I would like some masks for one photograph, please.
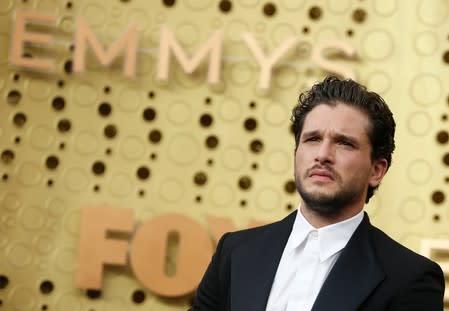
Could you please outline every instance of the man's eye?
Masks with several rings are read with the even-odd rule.
[[[317,137],[311,137],[307,138],[303,141],[308,142],[314,142],[319,141],[319,138]]]
[[[354,146],[351,142],[342,140],[343,141],[339,141],[339,144],[342,145],[352,147]]]

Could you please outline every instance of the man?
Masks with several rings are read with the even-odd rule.
[[[395,123],[391,112],[381,97],[353,81],[329,77],[299,97],[299,104],[293,109],[292,120],[294,124],[296,148],[295,155],[295,179],[301,202],[299,209],[279,222],[256,228],[225,234],[218,243],[216,252],[199,286],[192,310],[275,311],[311,310],[316,311],[395,310],[443,311],[444,276],[438,265],[402,246],[370,224],[367,214],[363,212],[363,205],[367,203],[390,166],[392,153],[395,147],[394,139]]]

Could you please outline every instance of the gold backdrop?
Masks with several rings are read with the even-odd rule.
[[[311,60],[313,51],[319,44],[337,40],[353,47],[358,55],[352,59],[333,53],[326,56],[334,63],[354,71],[358,81],[382,95],[390,105],[397,122],[397,146],[390,171],[367,208],[373,223],[410,248],[420,252],[421,239],[449,239],[446,202],[449,158],[447,151],[449,36],[449,3],[442,0],[369,0],[276,1],[252,0],[153,0],[83,0],[71,1],[49,0],[0,0],[0,310],[184,310],[190,305],[192,294],[179,297],[162,297],[145,288],[128,267],[105,267],[102,291],[87,291],[75,288],[81,207],[110,206],[134,210],[136,224],[170,213],[183,214],[197,222],[210,234],[212,229],[206,218],[212,216],[232,220],[236,228],[246,228],[251,221],[268,222],[282,218],[297,207],[298,200],[293,181],[294,140],[289,122],[290,112],[298,95],[310,82],[321,79],[329,73]],[[77,16],[82,16],[105,47],[116,41],[132,21],[137,25],[139,49],[136,78],[123,76],[120,60],[105,69],[89,54],[87,67],[84,73],[72,73],[73,44]],[[172,58],[169,81],[161,84],[156,75],[161,25],[169,27],[185,51],[193,55],[216,30],[223,30],[223,50],[221,84],[213,87],[207,83],[207,62],[190,75]],[[51,58],[56,65],[55,72],[33,72],[9,63],[15,12],[23,9],[57,15],[56,26],[35,26],[33,31],[51,34],[55,40],[47,47],[27,45],[24,53],[27,58]],[[258,85],[260,67],[242,38],[244,32],[251,33],[267,55],[292,35],[298,38],[297,44],[275,66],[269,91],[261,91]]]

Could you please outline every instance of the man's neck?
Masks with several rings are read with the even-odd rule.
[[[343,221],[352,217],[359,213],[363,209],[363,205],[359,207],[355,207],[347,209],[338,214],[332,215],[324,215],[308,208],[303,201],[300,207],[300,211],[306,220],[315,228],[320,228],[329,225],[337,223]]]

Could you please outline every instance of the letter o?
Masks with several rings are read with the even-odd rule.
[[[138,280],[147,288],[156,294],[168,297],[174,297],[186,295],[194,291],[198,285],[212,255],[213,247],[211,239],[205,230],[195,221],[185,216],[177,214],[165,214],[167,215],[158,216],[147,221],[142,224],[135,234],[131,244],[131,251],[130,256],[131,266]],[[171,232],[177,232],[179,235],[179,242],[177,258],[176,274],[173,276],[168,276],[165,272],[165,265],[167,250],[167,241],[168,237]]]

